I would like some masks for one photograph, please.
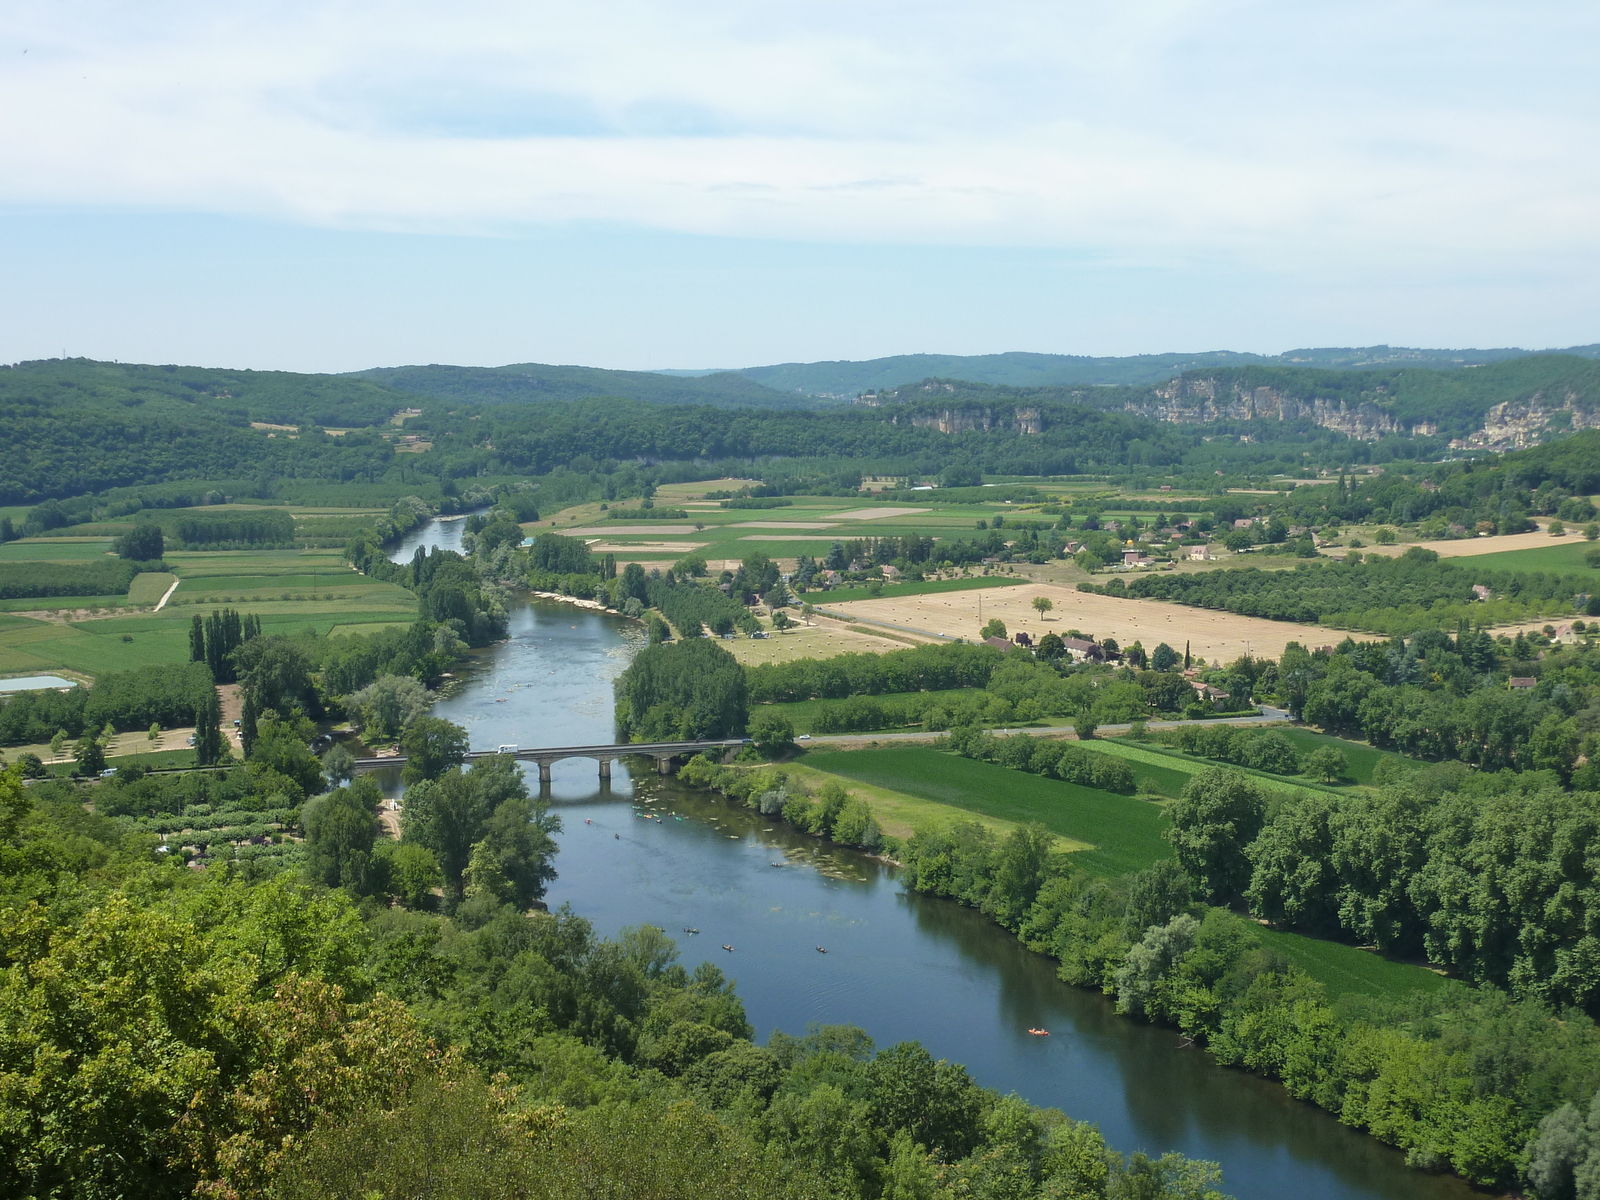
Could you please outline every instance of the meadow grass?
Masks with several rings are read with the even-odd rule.
[[[916,829],[943,825],[958,820],[975,820],[1002,837],[1018,826],[1017,822],[970,811],[963,811],[941,802],[932,801],[901,791],[834,774],[811,766],[804,762],[784,763],[783,769],[797,782],[814,791],[830,780],[844,783],[853,796],[867,803],[884,832],[899,838],[909,837]],[[1086,843],[1067,838],[1059,838],[1057,844],[1063,850],[1080,850],[1089,848]]]
[[[82,561],[104,557],[111,549],[111,540],[107,538],[84,538],[68,540],[21,540],[0,545],[0,571],[6,562],[34,561]]]
[[[1553,573],[1584,573],[1600,575],[1587,565],[1583,555],[1599,543],[1591,543],[1579,536],[1569,535],[1561,539],[1552,539],[1552,544],[1548,546],[1491,553],[1471,557],[1471,566],[1481,566],[1487,569]]]
[[[817,602],[832,603],[873,598],[890,598],[1026,584],[1028,580],[1019,578],[990,576],[977,576],[962,578],[922,582],[884,583],[876,597],[865,587],[837,588],[817,596]]]
[[[1075,852],[1073,862],[1094,874],[1112,876],[1129,873],[1171,856],[1171,848],[1162,835],[1169,822],[1159,804],[1020,772],[923,747],[893,747],[855,751],[812,751],[805,754],[805,765],[848,779],[988,817],[1019,823],[1038,821],[1056,835],[1093,847]]]
[[[225,605],[216,600],[177,606],[190,582],[185,578],[169,605],[159,613],[131,613],[66,623],[13,618],[0,625],[0,674],[64,668],[91,676],[153,664],[187,662],[189,657],[189,628],[193,618]],[[290,634],[309,629],[324,637],[340,626],[370,627],[412,623],[417,615],[415,595],[392,584],[380,584],[341,600],[293,601],[265,600],[232,603],[231,607],[260,616],[264,633]],[[96,597],[68,604],[59,597],[51,606],[89,607],[89,601],[109,608],[106,597]],[[38,600],[21,602],[42,608]]]
[[[178,578],[174,574],[162,572],[144,572],[134,577],[127,594],[127,602],[132,605],[145,606],[154,606]]]
[[[1348,778],[1359,784],[1371,785],[1373,773],[1380,761],[1391,760],[1411,769],[1420,769],[1428,764],[1393,752],[1383,751],[1368,744],[1319,733],[1309,729],[1283,728],[1282,732],[1293,742],[1302,756],[1324,746],[1331,746],[1343,752],[1349,765]]]
[[[1263,927],[1260,931],[1263,945],[1282,954],[1322,984],[1331,996],[1351,993],[1385,997],[1398,996],[1414,990],[1434,991],[1445,983],[1444,978],[1427,968],[1386,959],[1376,953],[1345,944]]]

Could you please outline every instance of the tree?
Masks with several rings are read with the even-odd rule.
[[[638,741],[665,741],[738,736],[744,732],[749,691],[744,670],[726,649],[704,638],[687,638],[679,641],[651,646],[640,652],[615,683],[617,725],[623,739]]]
[[[385,891],[396,897],[409,908],[419,909],[428,905],[433,888],[443,888],[444,878],[436,857],[430,849],[418,843],[385,841],[378,843],[375,852],[375,864],[381,873],[381,885]]]
[[[463,763],[469,747],[468,733],[465,729],[441,718],[421,717],[412,722],[400,739],[400,748],[407,761],[403,771],[403,780],[409,786],[420,781],[437,779],[450,769]]]
[[[147,740],[154,741],[159,740],[161,733],[161,727],[159,722],[152,722],[147,732]]]
[[[1213,767],[1193,777],[1169,811],[1172,824],[1166,835],[1174,846],[1180,866],[1201,884],[1208,898],[1221,903],[1244,892],[1250,881],[1251,868],[1246,849],[1262,829],[1266,804],[1259,786],[1250,776],[1231,768]]]
[[[221,760],[224,755],[226,746],[221,729],[221,710],[215,687],[210,687],[203,692],[195,711],[195,745],[196,763],[200,766],[210,766]]]
[[[135,525],[133,529],[115,540],[113,548],[122,559],[144,562],[161,559],[164,551],[164,540],[161,528],[155,524],[142,522]]]
[[[1348,763],[1345,754],[1334,746],[1322,746],[1312,752],[1305,761],[1304,768],[1306,774],[1327,783],[1334,783],[1346,777],[1348,770]]]
[[[1395,530],[1388,527],[1378,528],[1374,536],[1375,542],[1380,545],[1392,545],[1396,543],[1397,537]]]
[[[427,712],[434,698],[419,681],[408,675],[382,674],[370,684],[348,697],[345,702],[347,714],[360,720],[367,734],[382,738],[396,738]]]
[[[336,743],[323,754],[321,761],[324,774],[331,785],[340,786],[354,777],[355,767],[355,757],[343,743]]]
[[[1166,925],[1174,917],[1188,909],[1193,897],[1193,881],[1175,860],[1162,860],[1130,877],[1126,911],[1123,920],[1123,936],[1130,944],[1136,944],[1151,927]]]
[[[308,802],[301,813],[307,847],[306,872],[312,879],[328,887],[341,887],[354,895],[366,895],[373,891],[372,851],[379,833],[379,824],[373,810],[381,800],[381,792],[375,780],[364,776],[349,788],[342,788]]]
[[[781,631],[787,630],[793,623],[786,612],[780,609],[773,614],[772,623],[775,629]]]
[[[984,639],[992,637],[1004,639],[1008,637],[1007,629],[1003,621],[999,618],[992,618],[983,626],[979,636]]]
[[[59,729],[51,738],[49,744],[53,758],[60,759],[69,736],[64,729]]]
[[[879,1053],[867,1066],[872,1109],[878,1126],[887,1132],[903,1130],[943,1161],[954,1162],[966,1156],[979,1143],[984,1094],[968,1077],[964,1067],[933,1058],[920,1043],[902,1042]]]
[[[77,763],[77,773],[86,776],[98,775],[105,767],[106,763],[104,749],[96,738],[86,732],[78,741],[74,747],[73,756]]]
[[[794,730],[791,721],[783,712],[763,708],[757,710],[750,719],[748,731],[758,750],[769,757],[791,747],[793,743]]]
[[[259,720],[258,733],[248,757],[251,776],[261,781],[262,790],[290,785],[300,794],[292,799],[296,802],[323,790],[324,784],[320,763],[307,744],[313,729],[304,717],[281,718],[269,711]]]
[[[1046,614],[1052,611],[1054,607],[1053,601],[1049,598],[1039,594],[1032,599],[1031,604],[1034,609],[1039,615],[1041,619],[1045,618]]]
[[[1041,638],[1036,647],[1037,654],[1046,661],[1053,662],[1061,658],[1066,652],[1063,639],[1054,631],[1050,631]]]
[[[246,688],[240,720],[240,738],[242,751],[247,760],[251,755],[258,736],[259,712],[253,692]]]
[[[475,852],[493,857],[495,868],[507,881],[519,906],[526,907],[539,897],[554,874],[550,864],[556,847],[550,835],[561,827],[543,804],[530,800],[525,782],[512,757],[498,755],[477,760],[465,773],[455,768],[433,779],[421,781],[408,791],[402,815],[403,839],[431,850],[444,877],[447,896],[453,900],[463,895],[464,878]],[[488,849],[478,850],[479,844],[488,841]]]
[[[206,660],[204,621],[200,614],[196,613],[192,617],[189,636],[191,662],[202,662]]]
[[[1098,727],[1097,720],[1086,710],[1075,719],[1074,727],[1077,737],[1083,741],[1091,740],[1095,737]]]

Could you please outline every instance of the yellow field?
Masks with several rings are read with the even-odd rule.
[[[840,654],[861,652],[880,653],[926,643],[929,639],[910,634],[895,636],[877,636],[849,623],[818,617],[811,626],[800,625],[780,634],[771,630],[767,639],[740,638],[721,642],[741,664],[749,666],[807,658],[822,658]]]
[[[1362,540],[1369,543],[1360,548],[1362,554],[1392,556],[1402,554],[1416,544],[1436,553],[1441,557],[1459,557],[1547,547],[1560,544],[1565,539],[1553,538],[1547,531],[1547,525],[1541,525],[1537,532],[1439,541],[1418,541],[1385,546],[1371,544],[1371,538],[1363,531]],[[1568,534],[1567,540],[1580,535]]]
[[[1317,626],[1269,620],[1166,603],[1083,593],[1059,585],[1036,583],[1023,586],[850,602],[828,606],[828,610],[891,623],[930,634],[976,639],[983,623],[998,616],[1009,632],[1028,631],[1036,641],[1049,631],[1064,636],[1073,629],[1098,641],[1111,636],[1123,648],[1138,639],[1147,651],[1163,641],[1181,653],[1186,642],[1195,656],[1227,663],[1246,653],[1277,658],[1290,640],[1312,647],[1335,643],[1346,634]],[[1045,620],[1033,609],[1032,600],[1040,595],[1049,599],[1054,607]]]

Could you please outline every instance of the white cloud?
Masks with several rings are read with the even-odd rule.
[[[0,38],[0,204],[255,215],[340,227],[476,232],[594,221],[675,231],[766,238],[1072,248],[1130,263],[1212,258],[1276,269],[1358,271],[1373,261],[1435,269],[1468,258],[1495,270],[1556,256],[1592,262],[1599,241],[1596,98],[1588,80],[1598,30],[1593,6],[1576,4],[1250,3],[1245,0],[1127,0],[1123,3],[814,3],[782,7],[727,3],[260,3],[14,3]]]

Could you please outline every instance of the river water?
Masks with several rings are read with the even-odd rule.
[[[606,936],[632,924],[656,924],[676,938],[686,967],[709,958],[735,979],[759,1041],[776,1028],[799,1035],[810,1022],[859,1024],[882,1046],[917,1038],[937,1056],[964,1063],[978,1082],[1095,1123],[1118,1150],[1180,1151],[1223,1164],[1224,1189],[1243,1200],[1293,1197],[1297,1200],[1463,1200],[1480,1194],[1458,1180],[1412,1171],[1396,1153],[1252,1075],[1220,1067],[1202,1050],[1182,1047],[1176,1033],[1115,1016],[1108,998],[1058,982],[1049,959],[1032,954],[974,910],[901,890],[891,869],[861,854],[827,845],[716,798],[647,773],[631,777],[620,762],[608,786],[590,759],[557,763],[547,794],[563,823],[551,906],[568,903]],[[645,641],[639,624],[556,602],[533,601],[513,607],[509,640],[477,653],[434,712],[467,728],[473,747],[597,744],[613,740],[611,682]],[[393,557],[407,560],[417,545],[459,546],[461,522],[435,522],[411,535]],[[1030,1036],[1029,1027],[1050,1029],[1048,1038]]]

